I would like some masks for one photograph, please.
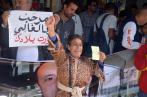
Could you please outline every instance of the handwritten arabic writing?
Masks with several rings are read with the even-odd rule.
[[[46,33],[47,31],[47,29],[44,24],[47,19],[47,16],[45,19],[41,19],[41,18],[35,16],[29,17],[25,17],[19,16],[19,22],[23,22],[24,24],[25,25],[20,25],[20,27],[16,27],[14,31],[15,33],[16,34],[22,32],[37,32],[41,31],[42,33]]]
[[[9,25],[9,45],[10,47],[21,46],[36,46],[47,45],[47,39],[48,41],[47,37],[48,37],[46,33],[47,33],[48,30],[45,24],[45,22],[48,18],[49,17],[53,15],[52,12],[44,12],[28,11],[19,11],[13,10],[15,11],[11,11],[10,14],[8,21]]]
[[[15,37],[15,42],[26,43],[30,43],[34,44],[35,43],[46,44],[47,46],[48,42],[48,38],[46,37],[41,36],[37,37],[30,36],[32,35],[30,34],[26,36],[21,34],[17,34]]]
[[[46,37],[41,36],[37,37],[33,37],[31,34],[26,36],[21,34],[22,33],[15,35],[15,42],[19,42],[17,43],[21,42],[19,43],[24,43],[28,44],[29,43],[33,44],[38,43],[45,45],[46,44],[47,46],[48,42],[48,38]]]

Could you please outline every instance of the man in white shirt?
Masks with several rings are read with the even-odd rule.
[[[147,23],[147,7],[142,7],[144,8],[140,9],[136,15],[137,16],[128,17],[123,21],[118,30],[118,32],[119,32],[117,37],[115,46],[114,51],[115,52],[116,52],[127,49],[138,49],[140,47],[141,43],[142,37],[141,33],[139,33],[139,25],[145,25],[143,24]]]
[[[94,27],[94,32],[98,34],[96,35],[100,35],[97,33],[100,33],[96,31],[96,25],[97,27],[98,28],[100,28],[101,22],[102,24],[102,28],[104,32],[103,35],[104,33],[105,37],[101,37],[99,38],[107,39],[102,42],[106,41],[106,45],[104,45],[105,43],[102,45],[110,47],[109,48],[109,52],[104,51],[106,54],[111,54],[113,50],[114,43],[115,31],[116,33],[117,19],[115,15],[114,16],[116,7],[113,3],[109,3],[105,5],[105,13],[104,13],[97,18],[96,23],[96,24]],[[104,48],[102,47],[99,48],[102,50],[102,52]],[[102,23],[103,18],[104,19],[103,23]],[[94,37],[97,38],[98,38],[98,37]]]

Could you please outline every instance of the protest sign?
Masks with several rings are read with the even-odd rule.
[[[10,15],[8,19],[9,31],[9,47],[27,46],[38,46],[47,45],[48,43],[47,26],[46,28],[45,22],[47,19],[49,17],[53,15],[52,12],[48,12],[26,11],[17,11],[15,10],[10,12]]]

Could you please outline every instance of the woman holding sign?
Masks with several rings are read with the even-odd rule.
[[[59,90],[58,91],[56,97],[82,97],[82,93],[83,89],[87,86],[90,80],[92,75],[96,75],[99,79],[104,81],[105,79],[104,75],[98,65],[93,63],[92,61],[85,57],[81,56],[83,49],[83,45],[82,38],[78,35],[74,35],[70,37],[69,36],[67,47],[68,45],[68,53],[65,53],[65,51],[60,41],[60,39],[56,33],[55,32],[55,19],[54,17],[50,17],[46,23],[47,26],[49,30],[48,29],[49,39],[49,46],[48,50],[50,51],[54,58],[57,64],[57,86]],[[100,61],[102,61],[106,58],[104,53],[100,52]]]

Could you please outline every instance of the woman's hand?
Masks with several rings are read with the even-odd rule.
[[[105,53],[101,52],[100,53],[100,57],[99,61],[102,62],[106,59],[106,57]]]
[[[103,72],[102,73],[101,69],[99,69],[99,78],[101,81],[105,81],[105,76]]]
[[[55,34],[55,20],[54,16],[51,16],[51,18],[50,16],[46,22],[46,25],[48,29],[48,33],[50,37],[51,37],[55,36],[56,32]]]

